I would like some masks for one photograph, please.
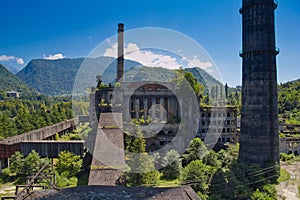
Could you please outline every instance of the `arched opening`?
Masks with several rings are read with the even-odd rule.
[[[176,133],[173,131],[168,131],[168,135],[174,135]]]
[[[159,135],[165,135],[165,133],[162,129],[158,134]]]

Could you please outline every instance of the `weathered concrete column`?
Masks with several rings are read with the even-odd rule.
[[[172,98],[170,97],[168,97],[168,112],[167,110],[168,114],[168,119],[171,119],[174,114],[173,113],[172,107],[173,109],[172,104]]]
[[[122,105],[123,115],[124,122],[128,122],[130,119],[130,112],[129,114],[130,110],[130,105],[131,107],[130,102],[130,100],[128,96],[124,96],[123,99]]]
[[[165,113],[164,108],[164,99],[162,96],[160,99],[160,109],[159,107],[160,113],[160,121],[163,121],[164,119],[164,111]]]
[[[179,113],[179,106],[175,98],[173,98],[173,102],[172,100],[173,104],[174,116],[177,117]]]
[[[136,119],[139,119],[140,103],[140,99],[138,97],[136,98],[135,99],[135,105]]]
[[[152,121],[155,120],[156,116],[156,98],[154,97],[151,98],[152,106],[151,104],[152,111],[151,115]]]
[[[148,98],[146,97],[144,97],[144,103],[143,107],[144,111],[144,119],[145,121],[148,117],[147,113],[148,111]]]

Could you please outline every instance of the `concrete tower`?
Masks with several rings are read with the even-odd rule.
[[[279,162],[279,149],[278,126],[278,109],[277,84],[276,55],[279,53],[275,46],[275,37],[274,12],[277,7],[277,3],[272,0],[243,0],[242,7],[239,12],[242,14],[242,51],[240,55],[243,61],[242,68],[242,110],[241,123],[240,146],[239,159],[244,162],[249,163],[258,164],[262,167],[272,166]]]
[[[117,80],[115,81],[122,82],[123,82],[124,68],[124,24],[120,23],[118,25],[118,51],[117,68]]]

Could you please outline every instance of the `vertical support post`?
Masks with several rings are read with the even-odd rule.
[[[135,105],[136,119],[138,120],[139,119],[140,105],[140,99],[137,97],[135,100]]]
[[[155,97],[152,97],[151,100],[152,104],[151,109],[152,107],[152,111],[151,115],[152,121],[155,120],[156,116],[156,101]]]
[[[148,113],[147,115],[148,109],[148,97],[144,97],[144,103],[143,107],[144,111],[144,119],[145,121],[148,117]]]

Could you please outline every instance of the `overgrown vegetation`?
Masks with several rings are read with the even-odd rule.
[[[128,151],[138,153],[135,157],[127,155],[128,163],[131,170],[126,174],[128,186],[135,185],[143,185],[158,186],[162,185],[165,187],[186,184],[190,185],[198,194],[203,199],[213,200],[224,199],[276,199],[277,197],[275,186],[271,185],[268,178],[272,178],[274,173],[277,169],[272,166],[262,169],[256,165],[248,165],[237,162],[239,145],[229,145],[228,149],[217,152],[207,149],[204,143],[198,138],[193,139],[190,144],[185,153],[181,156],[174,150],[167,152],[165,156],[160,159],[160,155],[150,156],[145,152],[145,142],[138,126],[136,126],[135,137],[128,137],[126,145]],[[162,161],[162,168],[158,171],[154,169],[153,163],[158,160]],[[135,171],[132,169],[146,170],[148,173],[129,173]],[[148,172],[153,169],[152,173]]]
[[[2,139],[16,135],[57,123],[62,121],[73,117],[72,106],[70,102],[62,102],[62,100],[49,98],[50,99],[38,100],[28,100],[12,99],[0,101],[0,139]]]
[[[0,64],[0,100],[2,100],[6,98],[6,91],[16,91],[20,92],[20,96],[21,98],[32,99],[36,99],[37,96],[39,96],[35,90],[29,87],[21,80],[13,74],[7,70],[4,66]]]
[[[48,158],[41,158],[38,153],[33,150],[33,151],[29,153],[26,157],[21,153],[17,151],[10,159],[10,166],[2,171],[1,181],[5,183],[8,182],[12,182],[15,184],[19,184],[24,185],[26,182],[26,178],[33,173],[37,172],[46,164],[48,164],[47,168],[42,172],[51,172],[51,168],[50,163]],[[54,168],[57,179],[57,187],[67,187],[76,186],[78,181],[77,176],[82,170],[82,163],[83,161],[81,157],[69,152],[61,151],[57,159],[55,159],[56,164]],[[47,181],[43,180],[37,180],[37,184],[48,186]]]
[[[63,151],[59,153],[59,156],[55,165],[55,170],[57,177],[57,186],[60,187],[69,187],[73,186],[73,187],[77,185],[78,178],[75,176],[82,170],[82,166],[83,160],[78,156],[70,152]]]
[[[300,124],[300,80],[294,80],[296,81],[289,82],[282,84],[279,85],[278,90],[279,91],[278,98],[279,102],[278,106],[279,110],[279,117],[281,117],[285,119],[287,124]]]
[[[88,136],[92,129],[89,125],[88,123],[84,123],[86,124],[81,124],[77,129],[70,133],[64,134],[66,135],[59,136],[59,135],[57,132],[55,139],[57,140],[64,141],[81,140],[85,140]]]
[[[9,176],[16,181],[17,184],[24,184],[26,181],[26,177],[30,175],[31,173],[38,172],[38,171],[41,167],[47,163],[49,163],[49,160],[45,158],[41,158],[37,152],[33,150],[33,151],[29,153],[26,157],[21,153],[18,151],[13,155],[11,156],[10,161],[10,166],[3,172],[8,176]]]
[[[126,142],[127,142],[126,148],[127,152],[128,152],[126,156],[127,156],[129,160],[127,163],[129,169],[127,173],[125,173],[126,180],[126,184],[129,186],[148,185],[153,185],[157,183],[160,175],[158,171],[155,170],[154,164],[154,160],[146,151],[146,143],[142,133],[138,125],[136,125],[135,128],[135,137],[128,137]]]

